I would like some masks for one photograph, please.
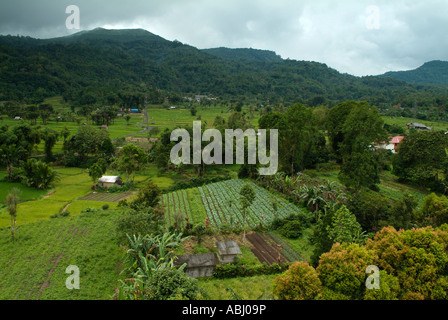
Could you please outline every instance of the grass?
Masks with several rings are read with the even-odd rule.
[[[114,235],[114,219],[118,212],[111,210],[93,213],[35,222],[22,226],[16,233],[16,241],[12,243],[9,228],[0,228],[0,300],[32,300],[36,299],[49,300],[68,300],[79,299],[86,300],[111,299],[116,288],[122,251],[115,242]],[[67,290],[65,282],[70,275],[64,272],[69,265],[78,265],[80,272],[80,290]]]
[[[232,289],[238,296],[244,300],[256,300],[263,296],[271,294],[272,292],[273,280],[279,275],[260,275],[260,276],[237,278],[227,279],[215,279],[211,278],[207,279],[199,279],[199,287],[207,292],[207,298],[211,300],[231,300],[232,296],[227,289],[228,288]]]
[[[85,170],[77,168],[66,168],[58,167],[54,169],[60,174],[61,180],[57,183],[52,191],[53,193],[48,197],[41,198],[37,200],[24,202],[19,204],[17,210],[17,225],[20,225],[42,219],[46,219],[62,210],[66,205],[90,192],[91,180]],[[4,207],[0,212],[0,227],[5,226],[10,224],[10,218],[8,213]]]
[[[226,112],[230,109],[226,106],[221,105],[204,107],[205,106],[196,106],[197,112],[196,116],[192,116],[189,109],[179,106],[173,110],[168,110],[161,106],[155,105],[147,108],[148,114],[148,126],[153,127],[160,127],[161,129],[168,128],[171,130],[177,127],[183,127],[192,126],[194,121],[200,121],[204,124],[205,123],[207,128],[211,128],[216,117],[220,116],[226,119],[232,114]],[[258,123],[259,115],[256,111],[251,122],[255,127]],[[243,111],[248,113],[248,107],[244,107]],[[201,120],[197,120],[199,116]]]
[[[312,227],[304,229],[302,234],[299,238],[295,239],[289,239],[282,236],[277,232],[271,232],[289,245],[291,249],[300,255],[305,261],[310,262],[314,251],[314,245],[310,241],[313,234],[313,229]]]
[[[430,121],[411,118],[401,117],[397,117],[384,116],[382,117],[384,121],[384,122],[390,125],[394,124],[399,126],[403,128],[408,132],[409,132],[407,125],[409,123],[414,122],[423,124],[430,127],[434,130],[442,130],[446,131],[448,127],[448,122],[442,121]]]
[[[49,192],[48,190],[41,190],[29,187],[26,186],[20,183],[11,183],[3,181],[0,181],[0,201],[2,204],[5,200],[7,194],[10,193],[13,188],[17,188],[20,192],[19,197],[20,195],[20,201],[27,201],[39,199],[41,198]]]
[[[380,190],[380,194],[392,200],[402,200],[404,193],[412,194],[419,203],[420,205],[423,200],[429,193],[429,191],[423,188],[398,182],[398,178],[389,171],[384,171],[380,173],[380,184],[378,185]],[[343,186],[340,182],[338,178],[339,170],[322,171],[314,170],[305,170],[304,172],[309,175],[318,179],[332,181],[336,183],[341,186]]]

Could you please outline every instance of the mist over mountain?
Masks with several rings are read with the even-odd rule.
[[[51,39],[35,39],[28,37],[0,36],[0,100],[11,100],[35,103],[46,97],[58,95],[81,104],[96,102],[107,103],[114,100],[107,97],[122,92],[138,92],[154,97],[154,101],[163,101],[162,96],[182,96],[190,94],[206,94],[225,99],[242,99],[246,101],[289,104],[302,101],[309,105],[326,104],[333,105],[341,101],[352,100],[365,100],[373,104],[386,107],[399,103],[405,98],[424,99],[435,95],[448,95],[448,87],[432,85],[418,85],[387,77],[358,77],[341,73],[321,63],[306,61],[284,60],[274,52],[265,50],[217,48],[201,50],[177,41],[170,41],[142,29],[109,30],[98,28],[93,30],[80,32],[69,36]],[[430,70],[437,71],[437,67],[427,68],[428,79]]]

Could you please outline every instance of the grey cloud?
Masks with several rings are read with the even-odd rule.
[[[138,0],[123,1],[111,0],[16,0],[0,2],[0,34],[20,34],[46,38],[66,35],[74,32],[65,28],[66,7],[73,4],[79,6],[81,13],[81,29],[87,30],[97,27],[120,28],[143,28],[170,40],[176,39],[199,48],[207,48],[221,46],[234,47],[247,47],[274,50],[284,58],[322,62],[340,71],[358,75],[378,74],[391,70],[399,70],[415,68],[427,61],[435,59],[448,60],[448,41],[445,34],[448,29],[448,2],[444,0],[428,0],[423,2],[416,0],[360,0],[356,1],[344,0],[275,0],[178,0],[160,1]],[[376,30],[367,29],[366,22],[368,15],[366,8],[371,5],[378,6],[380,28]]]

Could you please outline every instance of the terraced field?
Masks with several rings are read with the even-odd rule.
[[[94,192],[80,198],[78,199],[81,200],[95,201],[106,202],[119,202],[119,201],[128,197],[132,195],[132,192],[116,193],[107,193],[103,192],[97,193]]]

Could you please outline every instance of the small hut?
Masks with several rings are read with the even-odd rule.
[[[109,188],[113,186],[122,186],[123,184],[122,179],[118,176],[102,176],[98,181],[98,185],[102,188]]]
[[[216,245],[222,265],[223,264],[233,263],[236,256],[242,253],[236,241],[223,241],[221,242],[217,242]]]
[[[188,277],[197,278],[209,277],[212,276],[216,265],[220,263],[216,253],[206,253],[202,254],[181,255],[177,256],[175,261],[175,265],[180,266],[185,263],[187,264],[184,270]]]

